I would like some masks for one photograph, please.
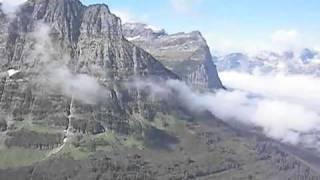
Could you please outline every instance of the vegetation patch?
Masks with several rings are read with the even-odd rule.
[[[12,167],[16,167],[27,166],[39,161],[43,160],[46,157],[47,151],[43,151],[31,149],[21,148],[13,147],[15,148],[11,148],[1,149],[0,152],[0,168],[3,169],[9,168]]]
[[[72,144],[66,144],[63,148],[59,154],[65,156],[69,156],[76,160],[80,160],[88,158],[88,157],[92,152],[91,153],[88,149],[81,147],[77,147]]]
[[[11,127],[11,129],[16,130],[26,129],[32,131],[40,133],[60,133],[64,130],[62,128],[54,127],[50,127],[49,125],[41,124],[36,124],[31,121],[25,120],[23,121],[18,121],[14,123],[13,127]]]

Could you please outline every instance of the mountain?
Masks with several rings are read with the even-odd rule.
[[[180,76],[189,83],[201,88],[218,89],[223,87],[215,66],[212,61],[212,57],[208,45],[200,32],[196,31],[189,33],[185,33],[167,34],[163,29],[161,30],[153,28],[148,25],[140,23],[127,23],[123,25],[124,32],[124,36],[129,40],[138,46],[144,49],[151,54],[168,68]]]
[[[215,63],[219,64],[218,65],[218,67],[217,67],[219,71],[230,70],[245,71],[249,71],[250,67],[249,57],[247,55],[240,53],[231,53],[224,56],[217,58],[215,58]]]
[[[306,48],[298,51],[273,52],[269,51],[262,51],[257,53],[253,55],[248,55],[244,53],[232,53],[221,56],[215,57],[214,61],[217,65],[218,71],[230,71],[249,72],[251,73],[257,70],[265,73],[278,72],[284,72],[296,74],[300,73],[314,75],[320,75],[319,68],[320,67],[319,60],[319,53],[315,50]]]
[[[176,81],[181,78],[166,68],[146,51],[125,39],[120,19],[111,13],[107,5],[102,4],[85,6],[78,0],[29,0],[20,7],[13,18],[7,16],[1,11],[0,18],[1,96],[0,103],[0,179],[28,180],[95,179],[254,179],[292,179],[296,178],[311,179],[318,176],[317,156],[300,151],[295,147],[284,146],[261,135],[232,127],[207,112],[196,112],[186,109],[176,96],[175,91],[161,92],[167,80]],[[160,98],[153,93],[159,93],[165,98]]]
[[[122,37],[121,22],[119,18],[111,14],[107,6],[103,5],[84,6],[77,0],[50,0],[38,0],[36,1],[28,1],[17,14],[16,18],[8,26],[1,24],[2,29],[8,28],[8,33],[1,38],[2,46],[5,50],[5,56],[2,60],[2,72],[11,69],[17,70],[22,74],[18,81],[6,78],[2,82],[2,98],[1,103],[3,112],[11,115],[11,119],[31,119],[39,121],[38,124],[47,123],[53,123],[53,125],[66,125],[66,109],[70,108],[74,109],[72,116],[84,115],[89,118],[84,121],[89,124],[91,118],[95,119],[94,124],[101,124],[104,117],[108,119],[117,119],[117,125],[110,122],[105,122],[105,129],[116,129],[117,131],[128,132],[129,126],[128,117],[133,114],[144,110],[139,107],[135,110],[126,104],[140,103],[136,96],[138,89],[131,92],[123,91],[120,83],[114,82],[126,82],[133,77],[161,78],[166,79],[170,78],[177,79],[178,77],[167,69],[144,50],[135,46]],[[94,105],[83,101],[82,94],[66,97],[61,92],[68,84],[58,84],[60,89],[46,89],[47,84],[40,78],[49,79],[50,83],[57,83],[53,80],[60,78],[57,73],[70,75],[71,87],[73,78],[77,78],[77,74],[86,74],[97,78],[101,87],[107,89],[102,98],[96,99],[89,94],[84,98],[98,100]],[[104,103],[110,97],[113,101],[111,106]],[[46,27],[42,23],[48,24],[48,33]],[[109,112],[104,109],[110,106]],[[74,119],[73,121],[80,121],[83,119]],[[59,118],[60,122],[56,122]],[[120,127],[124,124],[128,125]]]
[[[149,119],[159,105],[147,100],[143,91],[135,87],[125,88],[127,84],[135,78],[160,80],[171,79],[179,79],[179,77],[167,69],[149,54],[142,49],[127,41],[122,35],[121,20],[110,12],[106,5],[94,5],[86,7],[76,0],[30,0],[24,4],[17,13],[15,18],[11,20],[2,13],[1,20],[1,72],[8,72],[8,76],[3,74],[0,85],[1,93],[0,107],[4,125],[3,131],[7,131],[4,144],[9,147],[34,148],[42,150],[52,150],[64,144],[74,137],[74,133],[91,134],[99,134],[108,130],[121,134],[142,133],[144,124],[141,119]],[[160,107],[157,111],[161,111]]]
[[[319,53],[317,51],[310,49],[306,48],[302,50],[300,54],[300,58],[302,61],[302,62],[306,64],[311,63],[311,62]]]

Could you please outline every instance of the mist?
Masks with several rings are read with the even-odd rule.
[[[15,12],[15,11],[19,6],[25,2],[27,1],[25,0],[0,0],[0,3],[2,3],[1,9],[5,12],[3,13],[11,13]]]
[[[225,85],[229,87],[245,91],[256,94],[262,95],[266,97],[290,102],[294,103],[301,104],[310,108],[315,108],[320,106],[320,79],[317,77],[309,75],[296,74],[280,73],[263,74],[257,73],[251,74],[247,73],[227,72],[221,72],[220,75]]]
[[[66,67],[61,67],[50,70],[47,79],[50,83],[49,87],[53,89],[58,90],[62,93],[67,96],[83,102],[87,104],[94,104],[98,103],[101,99],[105,99],[108,95],[108,91],[102,86],[100,84],[95,77],[90,76],[86,74],[74,74]]]
[[[317,108],[320,102],[320,94],[315,93],[320,90],[320,80],[311,76],[282,74],[264,75],[260,75],[231,72],[222,72],[221,77],[226,86],[234,89],[229,91],[224,90],[220,90],[214,93],[203,93],[195,92],[183,82],[175,80],[168,80],[162,85],[148,81],[147,83],[135,83],[142,88],[153,86],[151,89],[155,89],[154,95],[162,96],[164,94],[175,92],[175,96],[182,105],[192,111],[209,111],[217,117],[230,124],[236,121],[252,127],[259,127],[266,136],[286,143],[295,144],[308,142],[314,145],[316,138],[310,134],[319,130],[320,124],[320,109]]]
[[[80,73],[80,74],[69,68],[70,56],[61,49],[56,48],[52,42],[50,35],[51,31],[51,27],[43,23],[39,23],[35,25],[35,31],[29,34],[34,43],[32,46],[32,50],[29,54],[28,61],[32,64],[37,64],[36,72],[41,74],[37,77],[39,77],[36,81],[50,90],[57,91],[63,95],[69,97],[87,104],[94,104],[99,103],[100,100],[108,95],[108,91],[101,84],[96,78],[88,74]]]

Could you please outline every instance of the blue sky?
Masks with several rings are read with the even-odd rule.
[[[170,33],[185,31],[199,30],[203,33],[212,49],[220,51],[254,51],[262,49],[281,48],[311,47],[316,48],[320,48],[320,1],[318,0],[82,0],[84,4],[102,3],[106,3],[112,11],[124,19],[124,21],[137,21],[147,23],[157,27],[164,28]]]

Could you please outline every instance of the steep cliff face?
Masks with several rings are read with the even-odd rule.
[[[1,93],[0,108],[7,121],[13,129],[19,128],[16,124],[34,124],[45,127],[52,127],[69,130],[73,132],[92,133],[101,133],[108,129],[127,134],[136,131],[140,131],[141,123],[131,118],[135,113],[145,119],[144,115],[152,108],[143,106],[148,102],[138,89],[125,87],[127,82],[132,78],[174,79],[179,78],[167,69],[149,54],[140,48],[127,41],[122,34],[121,20],[110,12],[106,5],[95,5],[86,7],[77,0],[30,0],[23,5],[14,18],[9,20],[3,13],[0,17],[1,29],[0,43],[1,59],[1,70],[5,73],[10,69],[19,72],[14,76],[4,75],[1,80]],[[93,89],[85,86],[97,86]]]
[[[167,34],[164,30],[156,30],[149,26],[138,23],[128,23],[124,25],[124,34],[126,38],[147,51],[154,56],[170,69],[181,76],[188,82],[198,87],[214,89],[218,89],[223,87],[218,75],[216,68],[213,62],[209,48],[205,40],[199,31],[188,33]]]

